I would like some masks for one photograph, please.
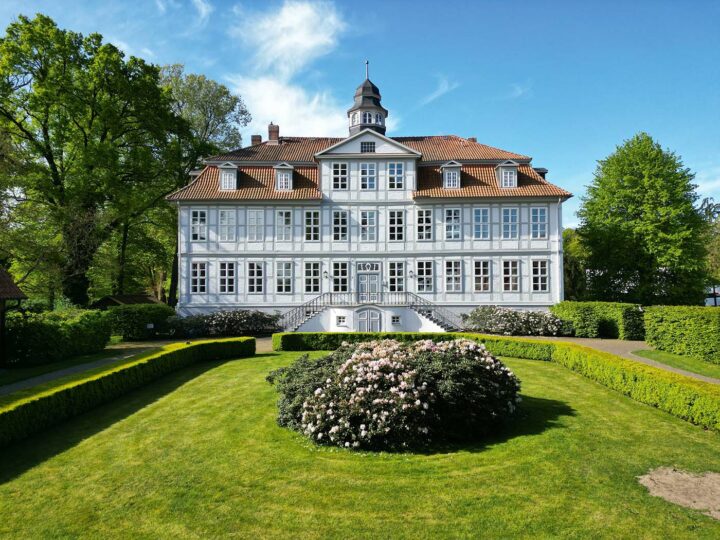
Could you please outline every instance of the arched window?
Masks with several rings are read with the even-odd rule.
[[[353,113],[352,116],[352,125],[356,125],[358,122],[358,113]]]
[[[368,308],[357,311],[357,331],[362,332],[380,332],[382,328],[381,319],[381,315],[379,311],[371,308]]]
[[[372,113],[368,112],[364,112],[363,115],[363,124],[371,124],[372,122]]]
[[[375,118],[375,123],[379,125],[383,124],[382,123],[382,117],[380,113],[376,113]]]

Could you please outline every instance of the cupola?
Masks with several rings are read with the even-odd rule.
[[[366,78],[363,82],[357,89],[354,96],[354,105],[348,110],[349,130],[349,134],[353,135],[367,129],[371,129],[384,135],[386,131],[386,119],[389,113],[381,104],[381,95],[377,86],[369,80],[368,65],[366,61]]]

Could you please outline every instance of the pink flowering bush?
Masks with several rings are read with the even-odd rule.
[[[392,340],[345,344],[334,353],[319,361],[312,361],[304,357],[291,366],[272,372],[268,379],[277,385],[280,395],[278,423],[301,432],[317,443],[360,449],[377,449],[399,450],[424,446],[434,441],[475,438],[489,433],[515,412],[520,385],[513,373],[487,351],[482,344],[469,340],[459,339],[454,341],[436,342],[429,340],[405,344]]]

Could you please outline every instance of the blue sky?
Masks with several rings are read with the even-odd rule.
[[[389,135],[453,134],[478,137],[479,142],[533,156],[535,165],[549,168],[549,179],[577,194],[566,204],[565,225],[576,223],[574,214],[597,163],[623,141],[642,129],[682,156],[696,176],[701,195],[720,197],[720,1],[525,1],[333,1],[295,0],[226,1],[216,0],[32,1],[4,0],[0,5],[0,24],[4,28],[19,14],[47,13],[63,27],[85,33],[98,32],[127,52],[159,64],[183,63],[187,70],[219,80],[243,96],[255,120],[243,133],[266,133],[267,122],[274,121],[285,135],[345,135],[345,112],[364,73],[363,61],[369,58],[371,79],[381,88],[384,105],[390,110]]]

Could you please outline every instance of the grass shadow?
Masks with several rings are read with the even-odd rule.
[[[72,418],[27,438],[0,449],[0,484],[4,484],[43,462],[69,449],[158,400],[204,373],[232,360],[222,360],[199,363],[162,377],[92,410]]]

